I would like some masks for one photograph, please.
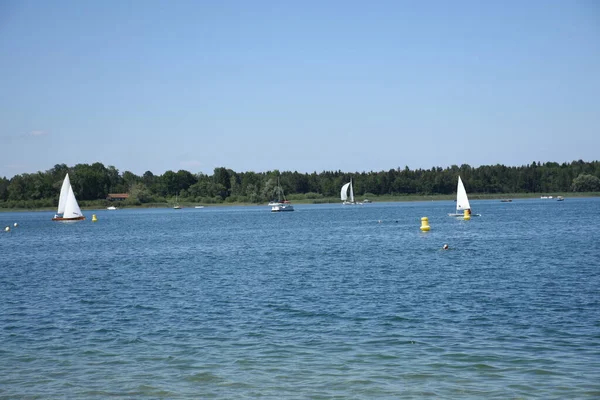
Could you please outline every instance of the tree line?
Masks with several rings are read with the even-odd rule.
[[[600,161],[585,162],[580,160],[568,163],[538,162],[516,167],[497,165],[473,167],[466,165],[412,170],[407,167],[375,172],[355,172],[329,171],[306,173],[273,170],[265,172],[238,172],[223,167],[215,168],[212,175],[200,173],[194,174],[186,170],[168,171],[161,175],[156,175],[149,171],[140,176],[128,171],[121,173],[113,166],[106,167],[102,163],[80,164],[70,167],[64,164],[59,164],[44,172],[17,175],[9,179],[0,177],[0,208],[16,207],[23,208],[52,207],[57,205],[59,193],[65,174],[69,173],[71,183],[77,198],[82,205],[105,200],[109,193],[129,193],[129,199],[125,202],[132,205],[169,202],[177,195],[181,201],[204,203],[240,202],[260,204],[276,197],[278,179],[285,195],[291,200],[308,199],[317,202],[324,199],[338,197],[342,185],[352,179],[355,196],[404,195],[448,195],[456,192],[457,178],[460,174],[469,194],[539,193],[576,192],[600,192]]]

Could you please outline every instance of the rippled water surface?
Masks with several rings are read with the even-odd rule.
[[[0,213],[0,228],[19,223],[10,233],[0,232],[0,398],[181,398],[249,399],[534,398],[600,398],[600,199],[566,199],[563,203],[552,200],[472,201],[473,209],[483,215],[464,222],[445,215],[454,209],[454,202],[377,203],[361,206],[297,205],[294,213],[271,213],[268,207],[207,207],[203,209],[96,211],[99,221],[92,223],[90,210],[86,221],[70,224],[51,222],[52,212]],[[428,216],[432,231],[423,234],[419,229],[421,216]],[[440,250],[448,242],[450,250]]]

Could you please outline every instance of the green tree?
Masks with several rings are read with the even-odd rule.
[[[16,175],[11,179],[9,184],[7,188],[8,192],[8,200],[12,200],[14,201],[19,200],[23,200],[27,199],[28,194],[26,178],[24,175]]]
[[[208,195],[208,187],[210,183],[203,180],[200,180],[194,184],[189,187],[188,192],[191,197],[195,199],[201,197],[207,197]]]
[[[179,188],[177,176],[175,172],[168,170],[163,175],[158,178],[158,185],[157,189],[159,193],[163,196],[173,196],[179,192]]]
[[[226,192],[229,190],[231,186],[230,174],[228,170],[227,169],[222,167],[219,167],[214,169],[213,180],[214,183],[222,186]]]
[[[136,175],[132,172],[128,171],[124,171],[126,172],[123,172],[121,181],[122,183],[122,190],[118,191],[120,192],[124,192],[129,193],[134,186],[142,181],[141,178]]]
[[[183,190],[187,191],[191,185],[195,184],[197,182],[197,178],[191,173],[189,171],[183,170],[179,170],[176,175],[178,192],[181,192]]]
[[[123,187],[122,179],[120,175],[118,170],[113,166],[108,166],[106,169],[106,173],[108,181],[108,193],[121,193],[126,191]]]
[[[600,178],[589,174],[581,174],[573,180],[572,187],[573,192],[595,192],[600,191]]]
[[[153,197],[146,185],[140,182],[140,183],[133,183],[129,192],[130,197],[128,197],[136,202],[143,203],[149,203],[154,201]]]
[[[81,200],[93,200],[106,198],[110,187],[110,179],[108,171],[102,163],[97,162],[91,165],[87,164],[78,164],[73,167],[73,173],[70,177],[71,184],[77,198]]]
[[[2,177],[1,179],[0,177],[0,200],[7,200],[8,196],[8,187],[10,182],[6,177]]]

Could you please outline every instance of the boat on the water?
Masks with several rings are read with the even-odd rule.
[[[85,216],[83,215],[75,197],[70,181],[68,173],[67,173],[63,181],[59,198],[59,202],[57,212],[51,221],[70,222],[84,220]]]
[[[343,205],[359,205],[363,204],[359,202],[355,202],[352,179],[348,183],[344,184],[341,189],[340,196]]]
[[[182,207],[178,202],[178,198],[176,194],[176,198],[175,203],[173,207],[173,209],[182,209]]]
[[[271,206],[271,212],[285,212],[294,211],[294,208],[290,201],[287,200],[281,186],[278,177],[276,190],[278,199],[270,202],[268,206]]]
[[[457,190],[456,207],[456,213],[450,213],[447,215],[454,217],[463,217],[466,209],[470,216],[480,216],[480,214],[471,214],[471,208],[465,188],[460,176],[458,178]]]
[[[285,200],[271,207],[271,212],[277,212],[294,211],[294,207],[293,206],[289,201]]]

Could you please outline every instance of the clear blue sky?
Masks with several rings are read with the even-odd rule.
[[[408,165],[410,169],[467,164],[474,166],[491,164],[522,165],[537,161],[599,160],[600,152],[600,2],[594,0],[474,1],[287,1],[179,1],[58,1],[0,0],[0,176],[44,171],[59,163],[73,164],[99,162],[142,175],[147,169],[158,175],[168,170],[211,173],[215,167],[223,166],[238,171],[296,170],[300,172],[339,170],[350,172],[387,170]]]

